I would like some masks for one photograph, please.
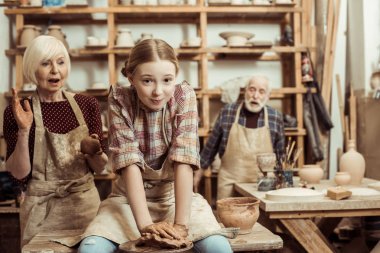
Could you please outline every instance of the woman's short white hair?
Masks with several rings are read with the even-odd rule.
[[[64,55],[65,61],[67,65],[68,73],[70,73],[70,69],[71,67],[69,54],[66,48],[62,42],[56,38],[52,36],[45,35],[41,35],[32,40],[32,41],[27,48],[24,54],[23,61],[23,73],[28,82],[38,85],[36,76],[36,72],[41,62],[51,59],[59,55]]]

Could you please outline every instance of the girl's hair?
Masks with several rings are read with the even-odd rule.
[[[162,40],[158,39],[147,39],[141,41],[137,44],[135,46],[131,51],[129,58],[126,62],[124,67],[121,72],[126,77],[132,76],[136,70],[137,67],[141,64],[154,61],[162,60],[166,60],[172,62],[175,66],[176,70],[176,74],[178,74],[179,68],[179,64],[174,50],[169,44]]]
[[[32,40],[25,52],[23,59],[23,73],[28,82],[31,82],[37,85],[36,72],[41,62],[47,60],[51,59],[59,55],[63,55],[68,69],[68,73],[70,73],[71,64],[69,55],[67,49],[61,41],[54,37],[45,35],[41,35]]]

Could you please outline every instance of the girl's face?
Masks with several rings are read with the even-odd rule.
[[[36,77],[38,84],[38,89],[48,92],[55,92],[59,90],[65,84],[65,80],[68,75],[68,67],[65,59],[63,55],[58,55],[53,58],[41,61],[36,71]]]
[[[129,78],[130,83],[135,86],[138,96],[142,103],[149,108],[155,111],[162,109],[169,100],[173,95],[175,86],[176,70],[175,66],[172,62],[165,60],[159,60],[157,61],[149,62],[138,65],[134,74],[134,75]]]

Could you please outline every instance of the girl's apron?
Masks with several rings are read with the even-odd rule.
[[[75,101],[72,95],[63,91],[64,96],[65,96],[74,112],[80,126],[65,134],[59,134],[50,132],[43,125],[41,106],[37,92],[33,94],[32,98],[35,126],[35,136],[32,178],[28,184],[25,199],[21,207],[20,214],[20,221],[22,237],[22,246],[29,242],[37,233],[42,232],[60,230],[85,229],[87,226],[96,215],[100,202],[99,195],[94,183],[94,178],[92,174],[89,170],[84,157],[80,152],[80,141],[89,134],[83,115],[78,105]],[[78,237],[81,235],[72,234],[73,238]],[[78,238],[73,241],[78,242]],[[69,244],[72,240],[68,240]]]
[[[130,205],[128,204],[127,193],[123,179],[119,176],[115,181],[113,187],[113,192],[106,200],[102,201],[98,214],[94,220],[89,226],[82,238],[92,235],[101,236],[119,244],[129,241],[138,239],[141,235],[137,227]],[[144,162],[142,172],[147,204],[152,219],[154,223],[161,221],[174,222],[175,208],[174,183],[174,164],[167,157],[159,170],[154,170]],[[201,195],[193,193],[191,211],[191,216],[189,224],[189,239],[195,241],[202,239],[213,234],[220,233],[220,226],[214,216],[211,208],[208,203]],[[163,123],[162,131],[167,146],[170,146],[165,131],[165,124]],[[162,113],[162,122],[165,122],[165,107]],[[137,116],[135,121],[140,120]]]
[[[269,128],[267,108],[264,106],[264,126],[259,128],[247,128],[239,124],[238,121],[240,113],[243,103],[238,108],[235,116],[235,120],[231,128],[228,139],[224,155],[221,159],[221,167],[218,176],[217,199],[220,199],[234,196],[233,185],[235,183],[248,183],[257,182],[259,170],[256,159],[256,155],[259,153],[269,153],[273,152]]]

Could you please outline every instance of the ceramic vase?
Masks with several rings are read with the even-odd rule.
[[[346,172],[337,172],[334,178],[335,183],[340,186],[345,185],[349,185],[351,181],[351,177],[350,173]]]
[[[126,28],[120,28],[118,31],[116,43],[117,46],[132,47],[135,45],[134,40],[133,41],[131,30]]]
[[[36,33],[35,26],[33,25],[24,25],[23,28],[20,38],[20,46],[27,47],[32,40],[36,37]]]
[[[361,182],[364,176],[365,170],[365,161],[363,155],[356,151],[356,149],[355,140],[348,140],[347,152],[342,155],[340,159],[339,171],[343,172],[347,172],[350,173],[351,177],[351,184],[356,185],[362,184],[361,183]]]
[[[319,184],[320,180],[323,178],[323,174],[324,174],[323,170],[319,165],[315,164],[307,164],[309,165],[304,165],[299,171],[299,177],[303,180],[310,184]]]
[[[60,26],[56,25],[50,25],[48,28],[47,36],[48,35],[55,37],[59,40],[65,45],[66,49],[69,49],[68,43],[67,43],[65,34],[62,31]]]

